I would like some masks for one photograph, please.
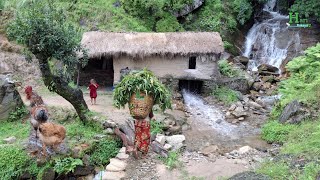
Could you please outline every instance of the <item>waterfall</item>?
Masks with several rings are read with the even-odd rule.
[[[276,0],[270,0],[264,5],[263,12],[265,14],[269,17],[261,22],[256,22],[248,32],[244,46],[244,51],[242,55],[249,58],[248,70],[256,71],[258,66],[262,64],[268,64],[276,67],[280,69],[282,62],[286,59],[289,48],[294,48],[295,51],[298,51],[300,42],[299,32],[294,30],[289,30],[286,24],[288,20],[288,16],[281,15],[280,13],[275,11],[275,7],[277,2]]]

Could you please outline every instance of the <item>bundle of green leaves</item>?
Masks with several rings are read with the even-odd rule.
[[[113,96],[114,106],[118,108],[123,107],[129,102],[130,98],[133,94],[133,93],[140,92],[144,92],[144,93],[152,96],[154,100],[154,104],[159,104],[159,106],[162,110],[163,111],[166,109],[171,108],[171,94],[169,90],[162,84],[152,72],[146,69],[145,69],[141,71],[132,72],[124,77],[122,81],[115,88]]]

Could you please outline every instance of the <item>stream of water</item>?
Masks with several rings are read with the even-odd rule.
[[[203,99],[203,98],[198,95],[192,93],[185,90],[182,90],[185,105],[190,113],[193,115],[195,122],[192,122],[198,125],[205,124],[209,126],[217,133],[223,136],[227,136],[233,139],[237,139],[249,135],[259,134],[259,129],[255,128],[244,122],[238,125],[231,124],[225,120],[224,112],[222,112],[219,108],[214,105],[208,105]]]
[[[257,71],[257,67],[262,64],[268,64],[276,67],[280,69],[282,62],[286,59],[288,52],[292,45],[295,50],[298,51],[300,42],[300,39],[298,31],[290,31],[286,24],[288,20],[288,16],[281,15],[279,12],[275,11],[276,7],[277,0],[270,0],[264,5],[263,12],[265,14],[267,14],[267,18],[261,22],[256,22],[247,34],[246,39],[244,46],[244,51],[242,55],[249,58],[248,70]]]

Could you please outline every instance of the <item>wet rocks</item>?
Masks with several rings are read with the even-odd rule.
[[[258,71],[260,75],[277,75],[279,74],[279,70],[278,68],[271,65],[266,64],[262,64],[258,66]]]
[[[247,65],[249,61],[249,58],[242,56],[237,56],[232,59],[236,62],[238,62],[244,65],[244,66],[248,66]]]

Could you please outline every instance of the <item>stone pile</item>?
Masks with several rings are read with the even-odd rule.
[[[250,95],[244,95],[242,98],[242,100],[235,103],[230,106],[226,112],[225,116],[227,120],[232,120],[232,123],[236,123],[240,121],[244,121],[251,113],[261,115],[267,112],[267,111],[265,108],[265,104],[262,103],[264,102],[259,101],[255,102]]]

